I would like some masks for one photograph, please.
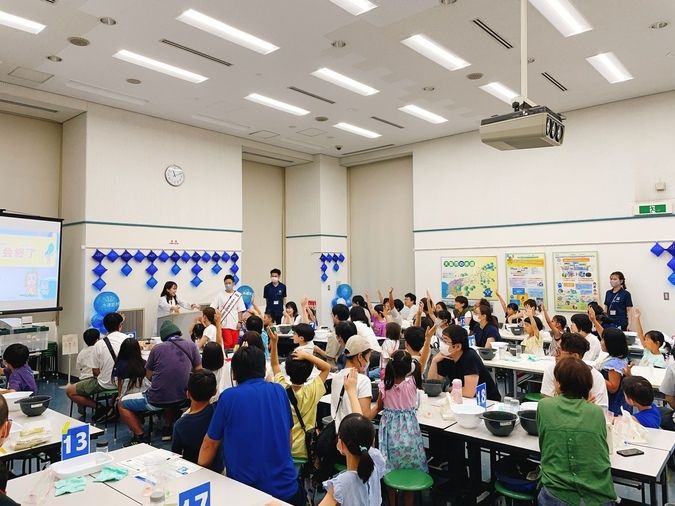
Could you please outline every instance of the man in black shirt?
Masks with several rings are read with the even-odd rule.
[[[450,381],[461,378],[462,384],[462,396],[468,398],[475,398],[476,386],[485,382],[487,399],[500,402],[501,396],[495,382],[475,350],[469,347],[467,330],[457,325],[450,325],[443,331],[440,346],[440,353],[436,354],[432,360],[428,375],[429,379],[441,379],[446,378]]]

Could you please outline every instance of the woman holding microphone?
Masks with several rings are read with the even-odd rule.
[[[158,303],[157,318],[173,314],[178,314],[181,307],[185,309],[200,309],[200,306],[196,304],[190,304],[177,300],[177,284],[173,281],[167,281],[165,284],[160,296]]]

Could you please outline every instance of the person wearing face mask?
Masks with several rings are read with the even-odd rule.
[[[270,313],[273,317],[276,324],[280,324],[283,315],[284,301],[287,296],[287,289],[286,285],[280,282],[281,271],[277,268],[275,268],[270,271],[270,283],[264,286],[263,297],[266,301],[266,313]]]
[[[225,290],[218,293],[210,306],[220,312],[221,316],[221,330],[224,348],[229,349],[233,349],[238,342],[242,316],[246,309],[243,297],[239,292],[234,290],[234,277],[228,274],[224,278],[224,282]]]
[[[604,303],[604,309],[612,320],[614,324],[618,326],[624,331],[628,330],[629,326],[629,321],[632,321],[633,306],[632,297],[626,288],[625,278],[622,272],[616,271],[611,273],[610,278],[611,289],[606,292]]]
[[[475,398],[476,386],[482,383],[486,384],[487,400],[501,401],[501,396],[495,383],[476,351],[469,347],[467,331],[462,327],[455,325],[450,325],[443,332],[439,350],[432,360],[428,375],[429,379],[441,380],[445,379],[451,381],[459,378],[462,382],[462,396],[468,398]]]
[[[475,325],[473,329],[473,334],[475,338],[476,345],[479,347],[492,348],[492,343],[501,341],[501,337],[498,328],[494,324],[491,307],[488,305],[478,305],[476,308],[476,314],[478,315],[479,319],[478,325]]]

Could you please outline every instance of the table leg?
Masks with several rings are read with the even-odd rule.
[[[517,395],[517,372],[514,368],[512,371],[513,385],[513,397],[515,398]]]
[[[658,504],[657,499],[656,482],[650,482],[649,487],[650,485],[650,504],[655,506]]]
[[[477,504],[477,498],[480,493],[480,487],[482,480],[481,455],[480,447],[476,444],[472,442],[467,442],[468,463],[469,471],[469,495],[466,504],[473,505]]]
[[[668,492],[667,475],[668,469],[667,465],[666,465],[663,470],[661,476],[662,501],[663,506],[664,505],[668,503]]]

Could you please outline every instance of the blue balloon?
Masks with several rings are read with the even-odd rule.
[[[93,304],[94,310],[102,317],[110,313],[115,312],[119,309],[120,304],[120,300],[117,294],[113,292],[101,292],[95,297]]]
[[[353,291],[351,286],[348,284],[344,283],[337,286],[336,293],[337,297],[342,298],[346,300],[351,300],[352,295]]]
[[[338,305],[338,299],[340,298],[336,297],[332,299],[331,303],[331,307],[334,307],[337,303]]]
[[[90,321],[92,327],[97,329],[98,330],[102,333],[107,333],[107,332],[103,324],[103,316],[97,313],[92,316],[92,317]]]
[[[247,309],[251,306],[253,295],[254,297],[254,292],[253,288],[247,285],[242,285],[237,289],[241,295]]]

